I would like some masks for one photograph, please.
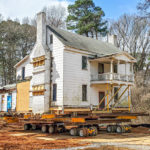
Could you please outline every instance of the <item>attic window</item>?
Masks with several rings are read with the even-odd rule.
[[[53,44],[53,35],[51,33],[50,38],[50,44]]]

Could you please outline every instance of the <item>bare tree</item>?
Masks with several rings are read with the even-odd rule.
[[[147,68],[147,66],[146,65],[150,63],[147,63],[150,52],[150,44],[149,39],[150,31],[149,22],[147,18],[143,18],[132,15],[124,15],[120,17],[118,21],[112,23],[110,30],[111,33],[117,35],[118,39],[117,43],[121,50],[122,49],[124,51],[128,51],[131,55],[137,59],[137,62],[134,68],[135,70],[135,72],[141,70],[145,67]]]
[[[3,19],[3,17],[0,13],[0,23]]]
[[[142,2],[138,3],[137,8],[140,12],[142,16],[142,17],[146,17],[149,18],[150,16],[150,0],[145,0]]]
[[[65,28],[66,11],[66,8],[61,5],[57,5],[59,6],[44,7],[43,10],[46,14],[47,18],[47,23],[51,26],[53,26],[59,28]]]
[[[29,24],[29,22],[30,22],[28,17],[24,17],[22,20],[22,24]]]

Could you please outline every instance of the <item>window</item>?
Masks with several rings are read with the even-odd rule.
[[[118,93],[117,93],[114,98],[114,102],[116,102],[118,99]],[[118,87],[114,87],[114,94],[118,91]]]
[[[82,85],[82,101],[87,101],[87,85]]]
[[[85,69],[86,71],[87,67],[87,57],[86,56],[82,56],[82,69],[84,70]]]
[[[104,64],[99,63],[98,66],[98,74],[100,74],[104,73]]]
[[[53,35],[51,33],[50,38],[50,44],[53,44]]]
[[[22,67],[22,80],[25,80],[25,67]]]
[[[118,73],[118,68],[117,64],[114,64],[114,68],[112,69],[114,69],[114,73]]]
[[[53,101],[56,101],[57,99],[57,84],[53,84]]]
[[[130,64],[130,72],[132,73],[133,72],[133,68],[131,62]]]

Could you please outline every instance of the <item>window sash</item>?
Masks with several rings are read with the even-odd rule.
[[[98,73],[100,74],[104,73],[104,64],[99,63],[98,66]]]
[[[118,65],[116,64],[114,64],[114,73],[118,73]]]
[[[57,99],[57,84],[53,84],[53,101],[56,101]]]
[[[82,85],[82,101],[87,101],[87,85]]]
[[[86,56],[82,56],[82,69],[87,69],[87,57]]]
[[[22,80],[26,79],[25,78],[25,67],[22,67]]]
[[[50,38],[50,44],[53,44],[53,35],[51,33]]]

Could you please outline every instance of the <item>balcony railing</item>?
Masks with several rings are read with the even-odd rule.
[[[109,81],[114,80],[121,81],[130,82],[134,82],[134,75],[132,74],[133,75],[128,75],[113,73],[102,73],[104,74],[91,75],[91,81]]]

